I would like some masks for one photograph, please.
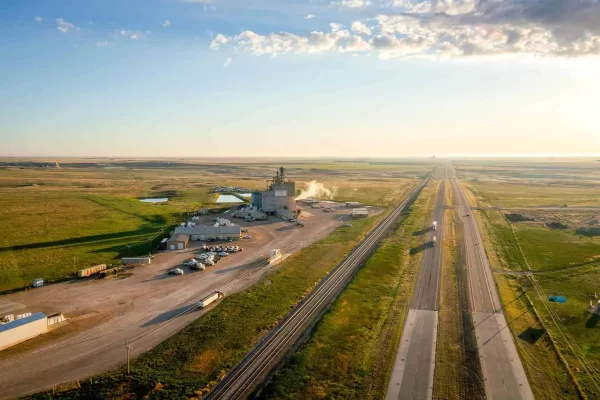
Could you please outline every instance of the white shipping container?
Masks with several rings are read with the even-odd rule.
[[[121,259],[122,264],[127,265],[144,265],[151,264],[151,258],[149,257],[125,257]]]
[[[200,308],[204,308],[210,304],[217,300],[221,297],[223,297],[223,295],[220,291],[215,291],[201,300],[198,304],[199,309]]]

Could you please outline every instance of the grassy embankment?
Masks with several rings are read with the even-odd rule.
[[[423,229],[434,205],[438,182],[431,182],[423,191],[415,203],[394,230],[383,242],[318,324],[308,342],[302,346],[263,392],[262,397],[270,399],[288,398],[293,399],[322,398],[384,398],[388,380],[392,369],[406,314],[421,258],[420,253],[409,255],[410,249],[419,246],[424,240],[422,236],[412,236],[413,232]]]
[[[578,398],[573,382],[568,383],[568,393],[563,393],[566,369],[560,358],[560,354],[565,355],[565,346],[557,341],[558,354],[551,338],[545,333],[544,324],[556,339],[550,320],[545,317],[538,303],[538,295],[530,288],[526,291],[525,278],[520,276],[512,276],[501,272],[527,271],[527,263],[523,257],[517,239],[511,229],[511,225],[500,212],[492,210],[485,210],[473,213],[480,227],[485,248],[493,270],[495,279],[503,305],[503,309],[508,322],[534,394],[536,398],[547,399]],[[484,207],[490,206],[483,196],[469,193],[470,201]],[[535,316],[530,300],[536,304],[537,311],[541,313],[544,320],[543,325]],[[527,246],[533,259],[539,259],[540,255],[535,255],[536,252],[543,252],[543,250]],[[568,243],[553,242],[552,245],[562,247],[565,252],[570,252]],[[586,311],[584,306],[578,310],[577,315],[581,316]],[[569,285],[566,281],[561,280],[560,286]],[[540,230],[539,235],[546,234]]]
[[[172,398],[192,397],[203,394],[243,358],[252,347],[262,338],[350,251],[382,215],[354,222],[352,227],[338,229],[328,237],[298,252],[286,260],[275,270],[266,275],[262,281],[250,289],[225,298],[216,308],[155,348],[133,361],[131,378],[125,377],[123,368],[94,378],[93,384],[87,381],[79,388],[56,393],[49,392],[37,395],[33,398],[88,398],[92,394],[105,398],[125,397]]]

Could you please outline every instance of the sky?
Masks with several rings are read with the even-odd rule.
[[[600,81],[600,0],[70,0],[1,0],[0,5],[0,156],[229,157],[233,156],[372,157],[535,154],[600,155],[600,113],[597,106]]]

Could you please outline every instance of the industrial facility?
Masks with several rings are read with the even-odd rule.
[[[285,170],[282,166],[277,172],[275,177],[271,180],[267,181],[268,190],[255,192],[252,193],[252,204],[257,210],[270,215],[278,215],[285,219],[291,219],[292,215],[296,212],[295,193],[295,182],[289,180],[285,174]]]
[[[364,218],[368,217],[368,212],[367,208],[355,208],[351,211],[350,215],[354,218]]]

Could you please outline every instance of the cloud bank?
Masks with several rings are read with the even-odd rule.
[[[338,24],[331,24],[329,31],[314,31],[304,35],[282,32],[262,34],[247,30],[232,36],[219,34],[209,45],[214,51],[229,45],[238,51],[246,51],[256,55],[301,54],[315,54],[329,52],[373,53],[384,59],[408,57],[454,57],[523,54],[547,57],[570,57],[600,54],[600,0],[399,0],[381,1],[376,4],[360,0],[341,0],[331,4],[354,8],[395,11],[383,13],[374,13],[373,17],[354,22],[349,31]]]

